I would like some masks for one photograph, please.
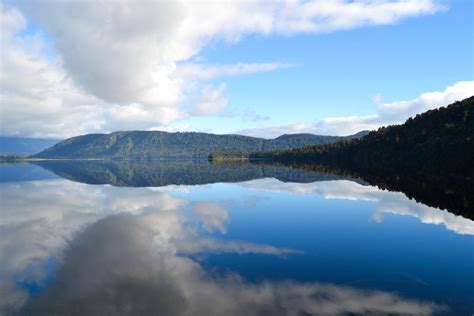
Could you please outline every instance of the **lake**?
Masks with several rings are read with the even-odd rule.
[[[0,166],[1,205],[0,228],[0,315],[336,315],[359,314],[472,315],[474,311],[474,220],[408,198],[404,193],[382,190],[356,177],[275,165],[237,163],[214,165],[205,161],[116,162],[70,161],[45,161],[32,164],[4,164]]]

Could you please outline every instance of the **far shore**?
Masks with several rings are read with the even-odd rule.
[[[26,162],[49,161],[138,161],[187,161],[207,161],[216,163],[223,162],[238,162],[251,161],[272,160],[267,158],[244,158],[246,159],[228,157],[219,159],[199,158],[169,158],[147,159],[120,158],[45,158],[26,156],[2,155],[4,156],[0,156],[0,163],[17,163]]]
[[[55,161],[72,160],[91,161],[104,160],[108,160],[110,159],[100,158],[43,158],[27,156],[5,155],[1,156],[0,157],[0,162],[29,162],[40,161],[44,161],[48,160],[49,161],[53,160]]]

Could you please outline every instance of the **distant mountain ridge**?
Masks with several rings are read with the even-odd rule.
[[[88,134],[67,139],[33,156],[43,158],[72,159],[188,159],[206,159],[211,152],[220,151],[236,151],[251,152],[281,150],[303,147],[305,146],[331,143],[346,139],[353,139],[367,135],[368,131],[360,132],[356,134],[344,137],[307,134],[301,134],[283,135],[275,139],[268,139],[237,135],[222,135],[192,132],[174,133],[159,131],[123,131],[106,134]]]
[[[18,137],[0,136],[0,154],[21,155],[28,155],[35,154],[54,145],[61,140],[55,139],[27,138],[23,137]]]

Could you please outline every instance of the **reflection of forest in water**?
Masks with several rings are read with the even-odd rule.
[[[136,187],[203,184],[223,182],[241,182],[255,179],[268,178],[274,178],[284,182],[291,182],[304,183],[344,179],[377,186],[382,189],[393,191],[400,191],[409,197],[430,206],[440,208],[465,217],[474,219],[474,183],[473,179],[467,175],[458,175],[440,170],[424,173],[414,171],[408,172],[402,172],[395,170],[385,170],[348,168],[344,169],[307,164],[273,164],[260,161],[250,162],[236,162],[210,163],[206,161],[194,161],[190,160],[172,161],[74,161],[70,160],[56,161],[37,161],[34,163],[64,178],[89,184],[110,184],[116,186],[129,186]]]
[[[439,169],[429,171],[431,172],[412,170],[400,170],[387,168],[383,169],[367,168],[362,168],[350,166],[345,166],[345,168],[329,167],[319,165],[303,164],[284,164],[284,166],[306,170],[312,170],[318,172],[326,172],[332,174],[360,179],[371,185],[376,186],[384,190],[403,192],[407,197],[432,207],[436,207],[467,218],[474,219],[474,178],[469,174],[457,174]]]
[[[275,178],[284,182],[293,182],[304,183],[343,179],[348,178],[340,175],[311,170],[297,169],[290,167],[257,163],[235,163],[213,164],[205,160],[181,160],[159,161],[121,161],[117,160],[109,161],[78,161],[66,160],[60,161],[46,160],[34,163],[64,178],[89,184],[110,184],[116,186],[147,187],[156,187],[170,185],[196,185],[222,182],[226,183],[233,182],[240,182],[263,178]]]

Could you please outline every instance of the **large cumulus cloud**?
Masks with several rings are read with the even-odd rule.
[[[210,43],[221,41],[233,43],[251,34],[290,36],[298,34],[313,34],[343,30],[364,26],[396,23],[404,18],[434,13],[443,8],[433,0],[353,1],[290,1],[275,3],[261,1],[209,2],[203,3],[192,1],[120,1],[20,1],[2,6],[1,119],[1,135],[12,135],[52,137],[64,137],[91,132],[116,130],[161,128],[173,121],[193,115],[218,115],[228,103],[222,83],[213,88],[206,81],[222,77],[277,70],[290,66],[282,62],[250,63],[244,61],[234,65],[197,64],[193,58]]]

